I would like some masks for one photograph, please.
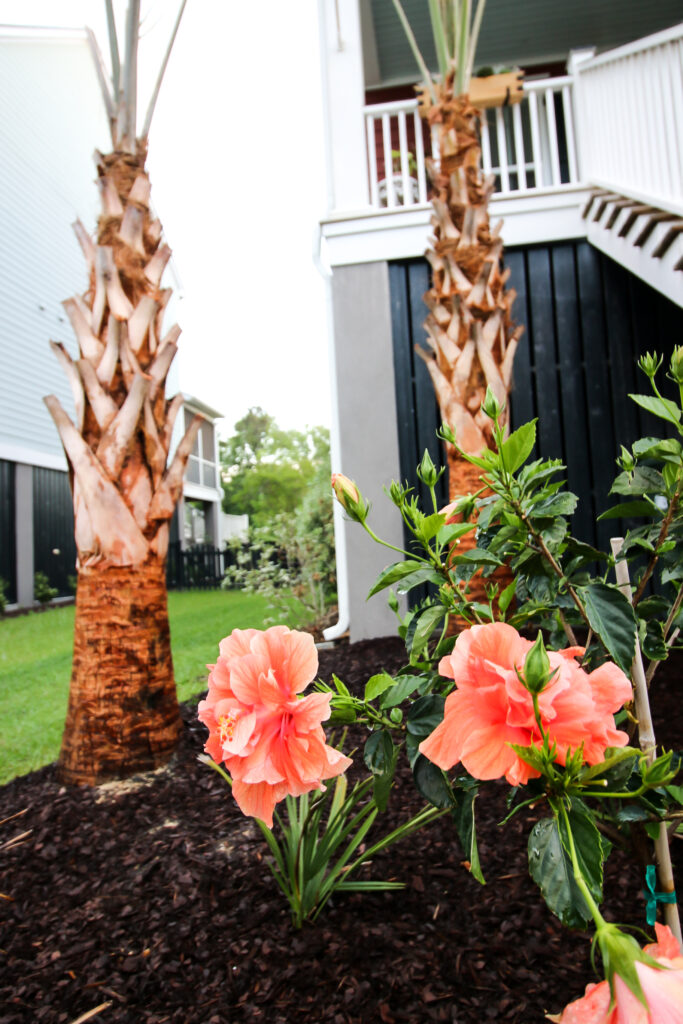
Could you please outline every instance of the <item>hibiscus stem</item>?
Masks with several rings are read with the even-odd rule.
[[[568,814],[563,798],[559,803],[559,811],[564,823],[567,835],[574,879],[588,907],[597,929],[607,924],[585,880],[579,864]]]

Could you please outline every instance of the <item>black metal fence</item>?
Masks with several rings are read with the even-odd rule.
[[[264,556],[260,550],[246,543],[241,546],[233,545],[221,549],[208,544],[198,545],[183,549],[179,541],[169,544],[167,563],[167,589],[216,589],[220,587],[228,569],[238,564],[247,568],[257,568]],[[283,561],[275,554],[273,560]]]

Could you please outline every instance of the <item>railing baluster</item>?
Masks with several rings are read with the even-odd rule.
[[[518,178],[518,189],[526,190],[527,186],[526,169],[526,162],[524,150],[521,109],[521,104],[514,104],[512,110],[515,150],[515,154]]]
[[[485,175],[491,174],[492,168],[491,152],[489,126],[486,109],[481,112],[481,119],[480,123],[481,131],[482,161],[482,168]]]
[[[532,146],[532,155],[534,167],[534,187],[538,189],[544,187],[544,173],[538,112],[538,103],[536,91],[529,91],[529,106]]]
[[[405,111],[399,111],[398,116],[399,138],[399,144],[401,167],[401,173],[403,193],[403,205],[408,206],[413,205],[413,200],[412,183],[409,166],[409,155],[406,124],[406,116]]]
[[[569,183],[573,183],[578,182],[579,178],[575,144],[571,100],[571,92],[569,86],[562,86],[562,95],[564,120],[569,170]]]
[[[375,137],[375,119],[370,113],[366,117],[366,129],[368,152],[368,167],[370,183],[371,205],[376,208],[380,205],[378,186],[378,170]]]
[[[548,142],[550,154],[550,160],[552,172],[552,185],[561,185],[561,177],[557,139],[557,133],[554,103],[554,92],[550,87],[545,90],[546,115],[548,132]]]
[[[388,208],[395,208],[397,204],[393,178],[393,161],[392,157],[390,116],[387,112],[382,115],[382,131],[385,179],[387,191],[387,204]]]
[[[416,154],[418,189],[418,198],[420,203],[427,203],[427,189],[424,148],[422,129],[422,121],[418,111],[416,109],[413,114],[416,145]]]
[[[496,124],[496,132],[499,160],[499,165],[501,184],[501,193],[507,193],[510,191],[507,149],[505,135],[505,129],[502,108],[496,106],[495,110]]]

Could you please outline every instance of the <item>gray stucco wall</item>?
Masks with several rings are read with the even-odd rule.
[[[388,266],[385,262],[336,267],[333,272],[332,287],[335,363],[340,431],[341,471],[355,481],[372,506],[369,520],[375,533],[383,539],[398,546],[402,544],[402,523],[399,513],[381,489],[400,477],[396,415]],[[345,526],[349,583],[350,636],[351,642],[396,633],[397,619],[387,606],[385,592],[366,601],[366,596],[379,571],[401,557],[372,541],[359,524],[347,522]]]

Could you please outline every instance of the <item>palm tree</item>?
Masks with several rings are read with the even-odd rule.
[[[168,458],[174,421],[183,404],[181,395],[167,401],[164,384],[177,348],[179,327],[162,330],[163,314],[171,293],[160,281],[172,251],[163,243],[161,225],[150,211],[150,184],[145,167],[149,127],[158,92],[185,4],[183,0],[140,135],[136,136],[136,72],[141,0],[131,0],[127,15],[124,60],[120,60],[112,0],[106,0],[112,68],[110,83],[100,62],[98,72],[111,129],[112,153],[95,155],[102,209],[94,240],[79,221],[74,226],[88,266],[89,286],[85,294],[63,302],[78,341],[79,358],[73,361],[63,344],[51,343],[72,387],[76,415],[73,423],[54,395],[45,398],[66,453],[73,496],[78,575],[73,665],[68,709],[58,769],[64,782],[93,784],[152,768],[168,761],[179,739],[180,719],[172,667],[166,593],[165,567],[171,517],[181,490],[185,466],[199,427],[198,418],[190,425],[169,465]]]
[[[485,0],[479,0],[474,15],[469,0],[428,0],[440,77],[430,75],[399,0],[393,1],[423,77],[420,93],[420,112],[432,131],[434,157],[427,163],[433,190],[432,236],[426,256],[432,266],[432,284],[424,299],[429,311],[425,324],[430,351],[417,348],[429,371],[435,389],[442,420],[455,430],[458,445],[469,454],[477,455],[492,444],[491,422],[480,409],[488,385],[507,415],[513,359],[522,328],[514,326],[510,313],[515,293],[505,287],[508,274],[502,267],[503,242],[500,236],[501,223],[490,229],[488,203],[494,187],[494,177],[483,177],[477,123],[480,115],[467,96]],[[454,446],[447,445],[450,498],[476,490],[480,471],[459,457]]]

